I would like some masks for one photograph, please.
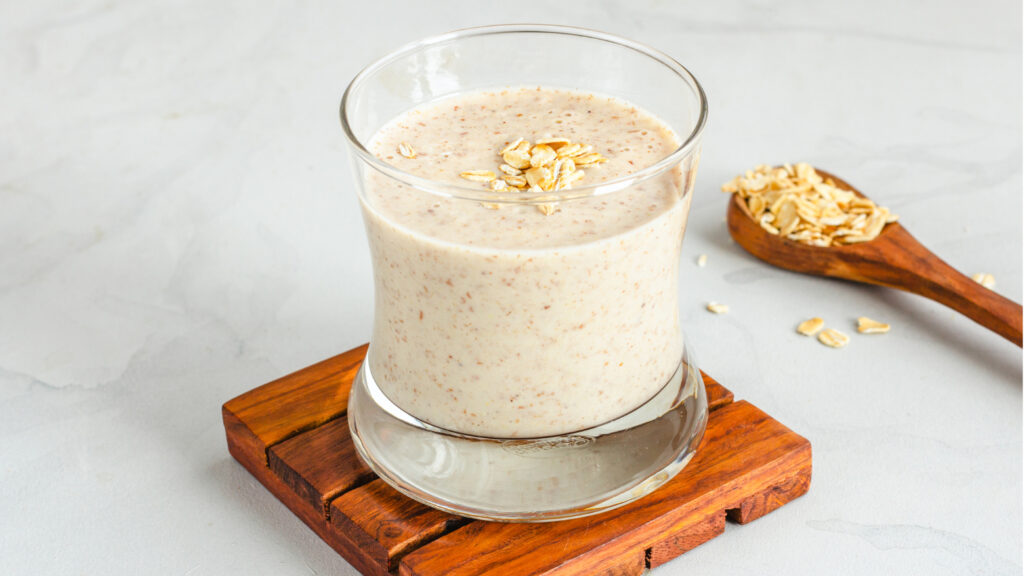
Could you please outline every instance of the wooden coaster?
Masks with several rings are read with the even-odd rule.
[[[734,400],[731,392],[703,374],[711,412],[705,436],[694,458],[680,474],[650,495],[615,510],[587,518],[540,524],[507,524],[466,519],[438,511],[404,497],[375,476],[357,456],[349,433],[346,410],[350,387],[368,348],[364,345],[252,390],[226,402],[222,411],[230,453],[295,514],[364,575],[466,576],[479,574],[633,576],[664,563],[724,532],[725,518],[743,525],[806,493],[811,479],[811,444],[748,402]]]

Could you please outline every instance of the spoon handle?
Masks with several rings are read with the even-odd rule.
[[[850,262],[862,277],[861,281],[893,287],[929,298],[953,309],[1022,347],[1022,306],[985,287],[959,272],[926,248],[900,225],[890,225],[894,229],[874,240],[861,245],[859,262]]]

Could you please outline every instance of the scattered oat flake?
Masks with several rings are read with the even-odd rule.
[[[797,332],[807,336],[811,336],[815,334],[824,327],[824,320],[819,317],[813,317],[799,324],[797,328]]]
[[[995,285],[995,279],[992,274],[984,273],[975,273],[971,278],[976,282],[982,285],[987,288],[992,289]]]
[[[406,158],[412,159],[416,158],[417,154],[411,145],[405,142],[401,142],[398,146],[398,151],[400,155]]]
[[[728,312],[730,308],[726,305],[715,302],[709,302],[706,306],[707,310],[715,314],[724,314]]]
[[[889,332],[890,328],[889,324],[879,322],[863,316],[857,319],[858,324],[857,329],[859,333],[869,334],[884,333]]]
[[[817,334],[817,337],[820,343],[833,348],[841,348],[848,344],[850,337],[834,329],[827,329]]]
[[[706,254],[703,254],[699,255],[696,262],[698,267],[705,267],[707,263],[708,258]]]

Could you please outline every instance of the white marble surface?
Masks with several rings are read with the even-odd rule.
[[[658,574],[1020,574],[1022,537],[1021,350],[944,308],[909,295],[786,273],[755,261],[728,240],[720,183],[753,164],[806,160],[836,172],[897,211],[917,238],[964,272],[992,272],[999,292],[1021,301],[1022,223],[1021,4],[1013,0],[958,2],[738,2],[448,3],[383,1],[318,3],[57,1],[0,3],[0,472],[0,574],[355,574],[227,455],[219,404],[246,389],[363,342],[369,336],[372,298],[369,262],[335,109],[343,88],[362,65],[399,44],[455,27],[513,21],[541,21],[596,27],[646,41],[689,65],[708,90],[712,112],[684,256],[683,315],[704,369],[812,441],[816,470],[809,494],[761,521],[739,527],[654,572]],[[795,322],[814,314],[846,328],[862,313],[894,324],[890,335],[854,338],[848,349],[833,351],[793,333]],[[701,308],[711,298],[731,305],[729,316],[712,316]],[[706,269],[692,266],[699,253],[710,255]]]

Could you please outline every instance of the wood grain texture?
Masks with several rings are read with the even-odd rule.
[[[899,222],[886,225],[879,236],[868,242],[824,248],[807,245],[767,232],[751,217],[747,208],[738,195],[734,195],[728,206],[727,219],[730,234],[739,245],[761,260],[792,271],[896,288],[932,299],[961,313],[1018,345],[1022,346],[1022,306],[975,282],[949,265],[922,245]],[[838,187],[863,195],[847,182],[822,170],[816,170],[822,177],[833,179]]]
[[[646,554],[643,550],[628,554],[624,554],[622,558],[606,566],[597,568],[592,574],[595,576],[640,576],[646,573],[648,568]]]
[[[313,365],[247,392],[225,403],[221,410],[226,419],[228,414],[234,416],[232,431],[237,442],[245,445],[248,450],[261,450],[266,463],[266,449],[279,442],[344,414],[352,382],[366,354],[367,344],[359,347]]]
[[[465,576],[495,573],[556,576],[586,574],[611,561],[625,550],[647,549],[702,522],[709,514],[738,507],[761,491],[773,489],[781,476],[789,478],[798,470],[811,471],[811,452],[809,443],[749,403],[740,401],[714,411],[701,445],[692,461],[678,476],[650,495],[612,512],[595,517],[533,525],[474,522],[411,553],[401,562],[400,573],[404,576]],[[804,492],[794,490],[778,496],[795,498]]]
[[[408,499],[372,475],[356,455],[344,416],[349,388],[367,348],[361,347],[265,385],[226,403],[222,411],[230,453],[295,514],[364,575],[398,574],[409,576],[511,574],[634,576],[665,562],[723,532],[725,517],[745,524],[806,492],[811,476],[811,450],[808,442],[748,403],[733,401],[732,393],[707,375],[702,373],[711,410],[707,430],[696,456],[680,475],[649,496],[618,509],[594,517],[544,524],[504,524],[473,521],[443,513]]]
[[[340,417],[319,427],[286,440],[268,449],[269,465],[272,471],[298,495],[314,506],[321,508],[326,514],[332,498],[372,480],[376,477],[358,456],[350,434],[347,417]]]
[[[384,482],[378,479],[343,495],[333,501],[331,508],[331,522],[339,530],[352,534],[358,534],[363,545],[363,551],[373,556],[375,560],[393,569],[397,567],[398,560],[408,552],[438,537],[470,522],[470,520],[433,509],[403,496]]]
[[[653,569],[710,540],[724,532],[727,513],[722,510],[712,513],[704,519],[695,523],[686,529],[670,535],[661,541],[653,545],[649,550],[648,566]]]
[[[808,491],[811,479],[811,467],[799,468],[784,476],[773,480],[772,485],[741,501],[740,506],[728,510],[728,520],[741,524],[746,524],[753,521],[778,508]]]

